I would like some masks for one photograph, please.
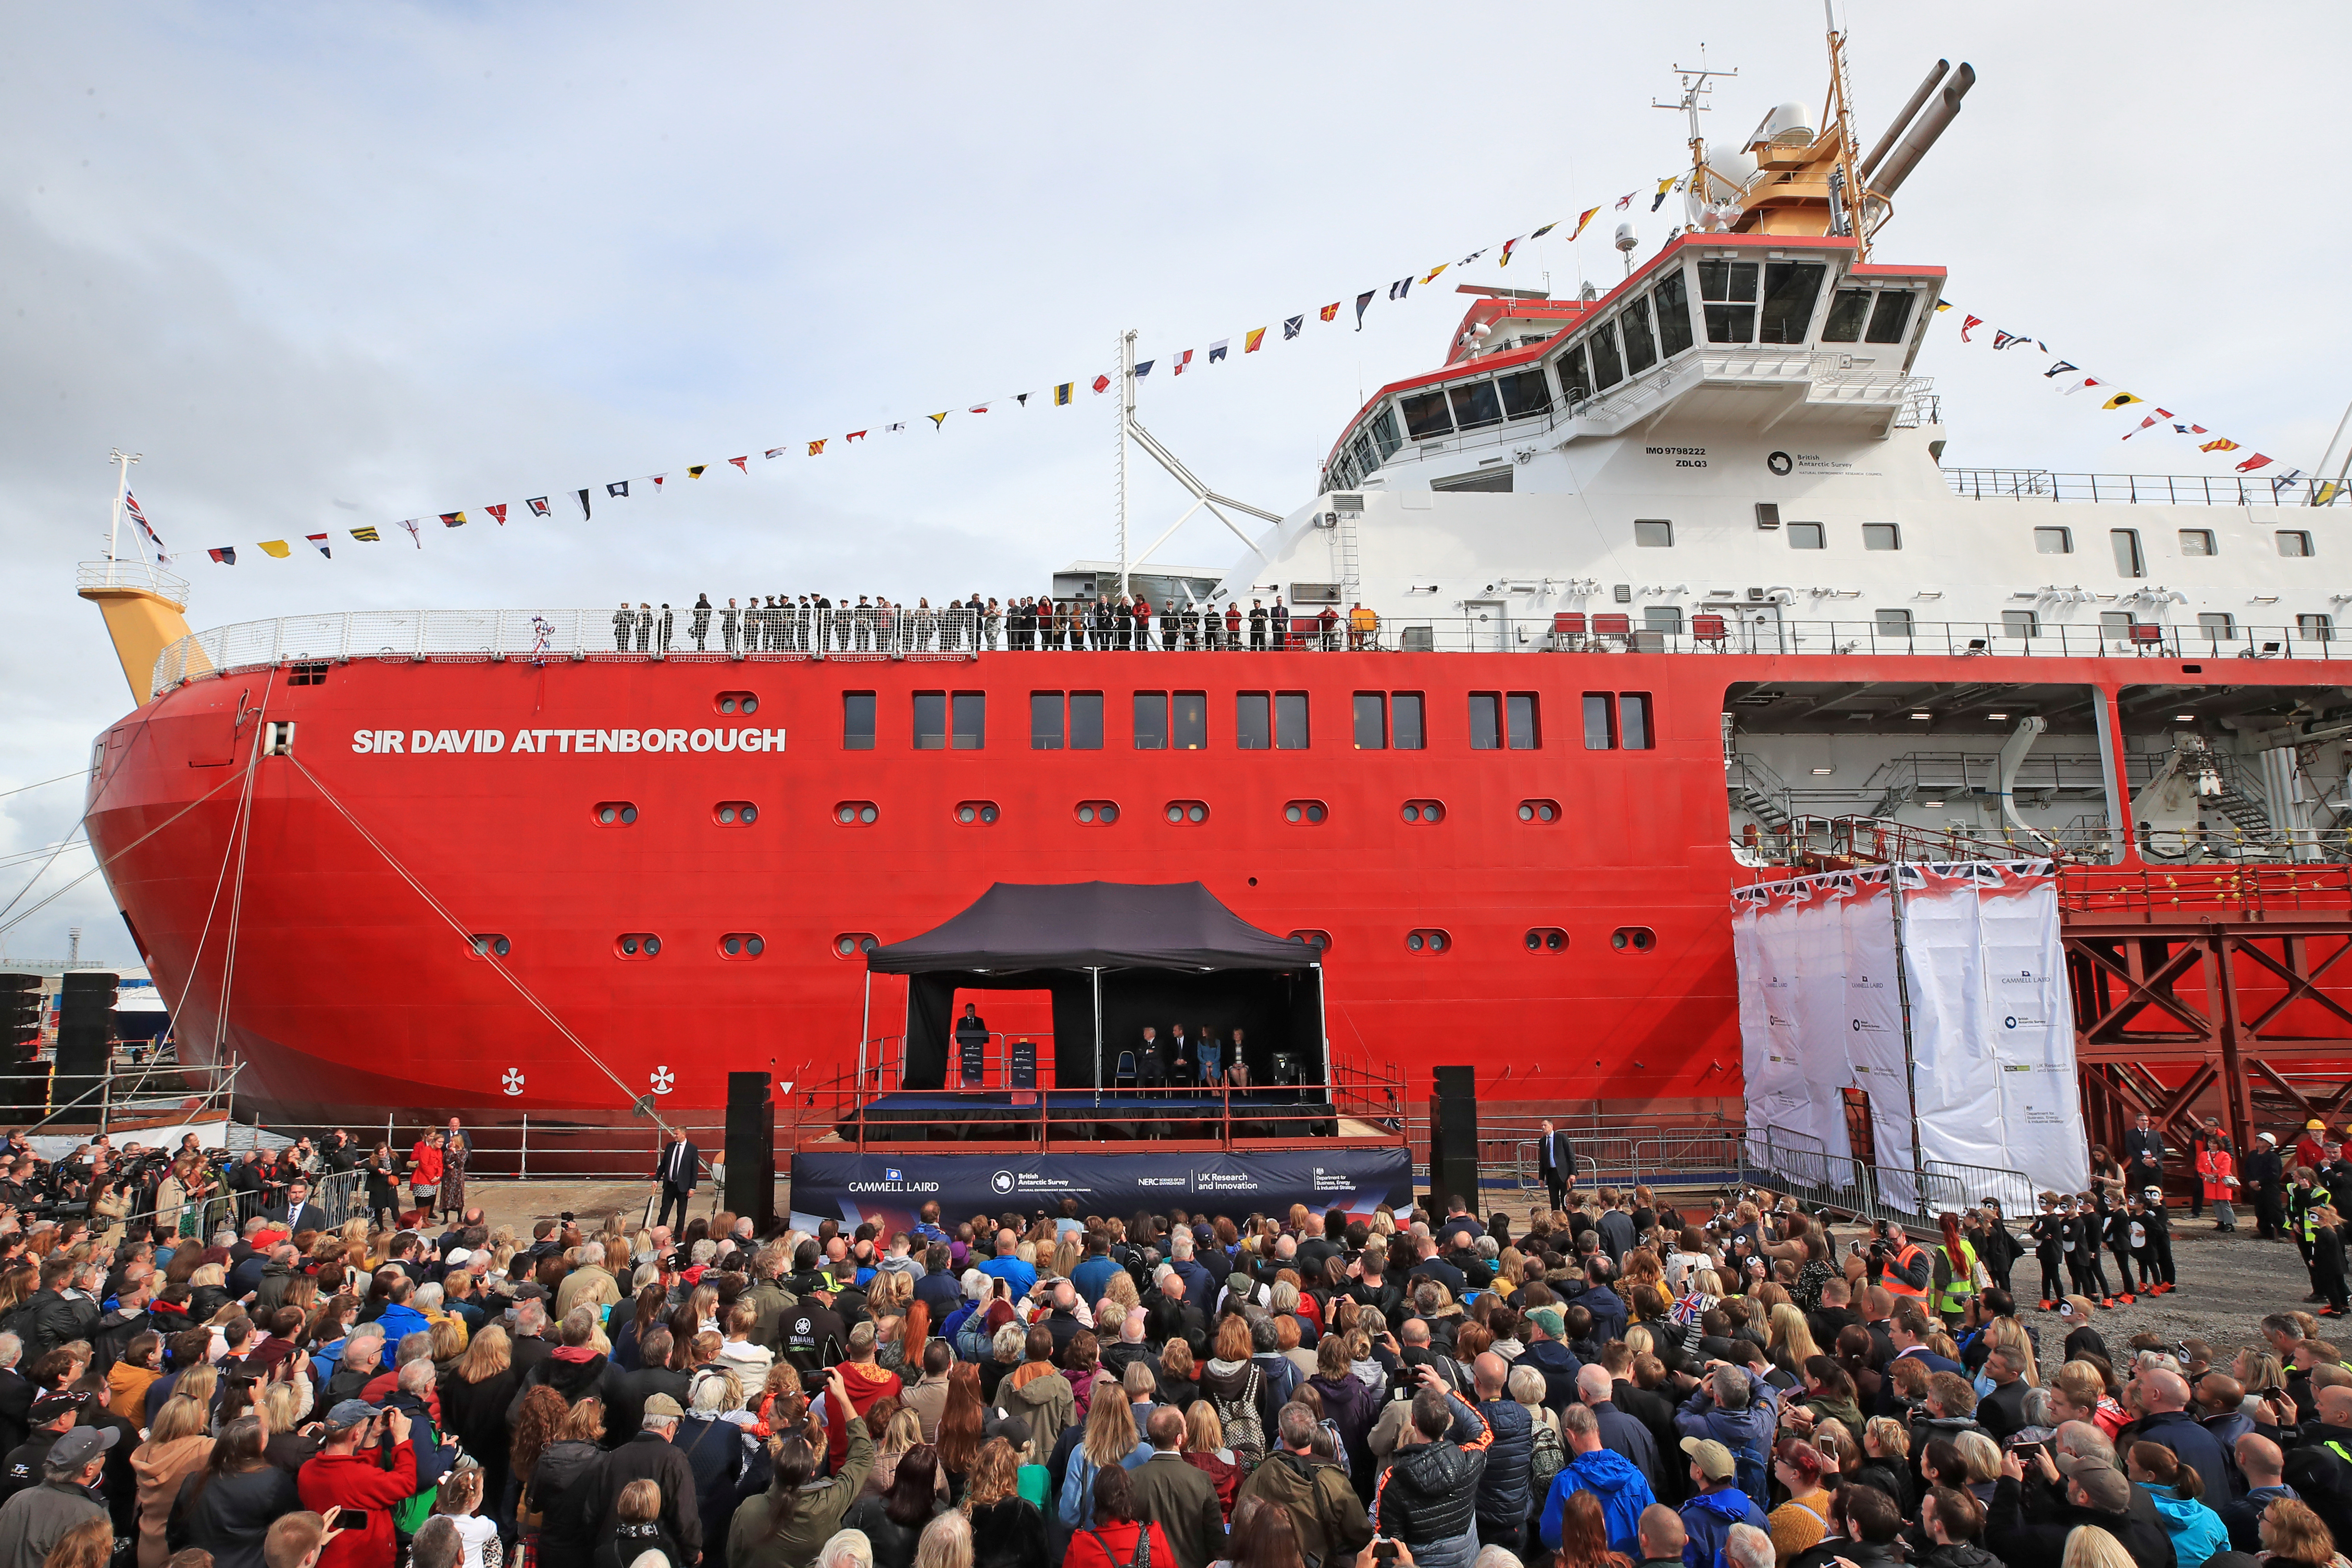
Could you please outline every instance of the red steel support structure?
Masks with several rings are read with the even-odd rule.
[[[2261,1130],[2277,1132],[2284,1146],[2307,1117],[2334,1120],[2352,1100],[2352,868],[2336,864],[2281,864],[2164,870],[2069,865],[2062,874],[2062,918],[2086,1125],[2093,1142],[2118,1151],[2123,1131],[2142,1113],[2152,1115],[2176,1149],[2189,1146],[2190,1115],[2221,1115],[2241,1152]]]

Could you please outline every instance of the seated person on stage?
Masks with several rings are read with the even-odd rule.
[[[1167,1082],[1165,1047],[1158,1038],[1155,1026],[1145,1026],[1138,1058],[1139,1086],[1147,1089],[1157,1089],[1164,1087]]]
[[[1231,1092],[1237,1097],[1254,1087],[1252,1075],[1247,1061],[1241,1049],[1241,1031],[1237,1029],[1234,1033],[1230,1063],[1226,1069],[1226,1083]]]
[[[1186,1036],[1181,1024],[1172,1026],[1169,1051],[1169,1069],[1170,1082],[1189,1089],[1194,1081],[1194,1068],[1192,1040]]]
[[[975,1004],[967,1003],[963,1016],[955,1021],[953,1033],[961,1071],[971,1051],[982,1068],[978,1074],[963,1069],[964,1088],[971,1089],[982,1088],[984,1078],[985,1049],[989,1032],[985,1022],[977,1015]]]
[[[1204,1026],[1197,1034],[1197,1053],[1200,1068],[1200,1081],[1203,1087],[1215,1088],[1221,1080],[1223,1047],[1212,1031]]]

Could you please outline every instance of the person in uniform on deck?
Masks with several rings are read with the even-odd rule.
[[[738,651],[739,626],[740,615],[736,599],[730,597],[726,608],[719,614],[725,651],[732,655]]]
[[[654,618],[651,605],[647,602],[640,602],[635,622],[635,651],[643,652],[649,651]]]
[[[1265,651],[1268,617],[1262,602],[1254,598],[1247,618],[1249,626],[1249,647],[1251,651]]]
[[[670,605],[665,602],[660,608],[658,622],[658,644],[660,650],[666,653],[670,651],[673,640],[674,616]]]
[[[635,620],[635,614],[625,600],[612,618],[614,633],[616,651],[627,651],[630,634]]]
[[[698,595],[698,599],[692,609],[691,632],[696,643],[697,652],[707,651],[706,639],[713,611],[706,592]]]

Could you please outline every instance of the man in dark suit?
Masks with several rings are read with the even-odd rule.
[[[2135,1128],[2126,1133],[2123,1142],[2123,1155],[2126,1167],[2126,1189],[2135,1191],[2146,1185],[2161,1185],[2165,1150],[2160,1132],[2150,1116],[2144,1114],[2138,1118]]]
[[[1574,1169],[1573,1151],[1569,1135],[1556,1130],[1549,1119],[1541,1122],[1541,1136],[1538,1148],[1540,1170],[1549,1194],[1550,1208],[1555,1211],[1564,1210],[1567,1192],[1573,1185]]]
[[[305,1229],[322,1230],[327,1228],[325,1211],[317,1204],[310,1201],[308,1182],[298,1177],[288,1185],[285,1204],[265,1213],[265,1216],[292,1234]]]
[[[662,1192],[658,1224],[669,1225],[673,1205],[676,1208],[678,1226],[684,1226],[691,1196],[698,1176],[698,1149],[681,1132],[663,1148],[656,1171]]]
[[[1185,1432],[1184,1415],[1172,1407],[1156,1408],[1146,1422],[1146,1435],[1153,1448],[1150,1458],[1129,1472],[1136,1519],[1158,1524],[1174,1553],[1178,1568],[1204,1568],[1225,1555],[1225,1534],[1215,1486],[1205,1472],[1188,1463],[1181,1451]]]
[[[969,1090],[984,1087],[985,1059],[989,1031],[985,1021],[977,1013],[975,1005],[967,1002],[963,1016],[955,1021],[953,1032],[962,1084]]]
[[[1163,1089],[1167,1081],[1167,1061],[1164,1046],[1158,1037],[1155,1026],[1144,1026],[1142,1042],[1138,1054],[1139,1085],[1147,1091]]]

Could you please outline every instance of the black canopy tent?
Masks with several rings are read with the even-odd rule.
[[[1067,884],[994,884],[965,910],[929,932],[868,952],[868,972],[908,976],[903,1088],[937,1089],[946,1087],[953,996],[958,989],[1045,990],[1052,995],[1055,1082],[1063,1089],[1102,1085],[1119,1052],[1134,1048],[1143,1025],[1207,1026],[1221,1034],[1242,1027],[1254,1081],[1269,1082],[1274,1051],[1296,1051],[1305,1084],[1325,1081],[1322,973],[1316,952],[1298,941],[1275,936],[1238,918],[1198,882],[1147,885],[1096,881]]]

